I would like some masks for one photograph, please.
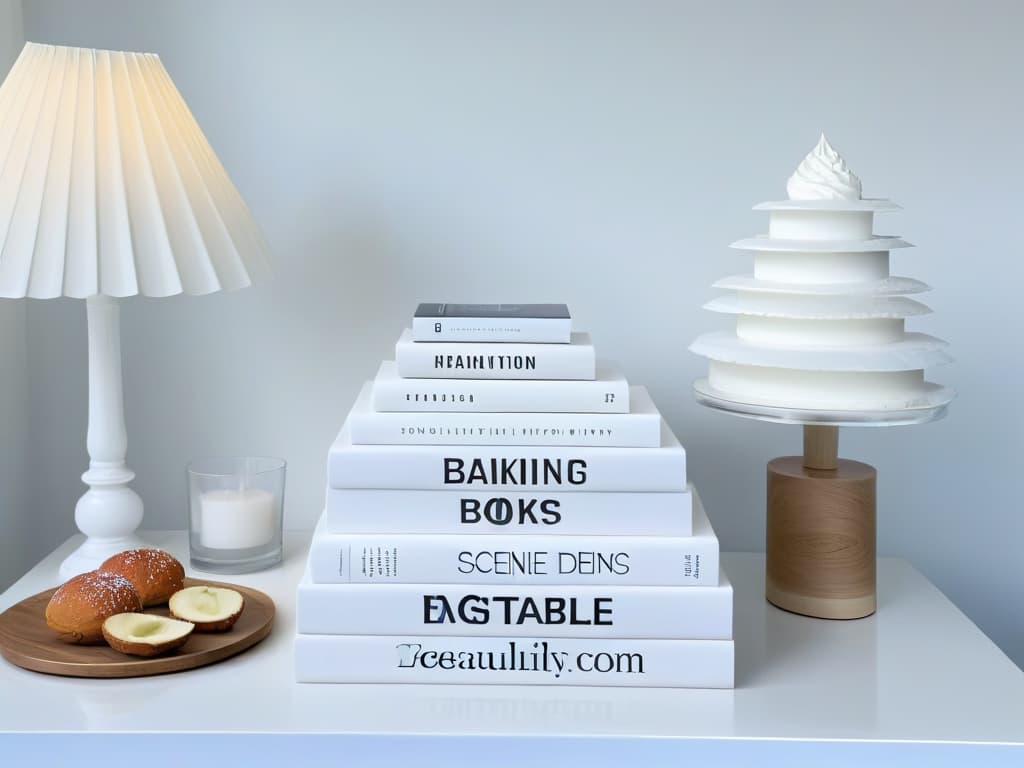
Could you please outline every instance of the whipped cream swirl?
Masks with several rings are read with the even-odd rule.
[[[861,198],[861,180],[849,170],[845,161],[828,142],[823,133],[814,149],[805,157],[787,183],[787,192],[790,199],[795,200],[837,199],[856,200]]]

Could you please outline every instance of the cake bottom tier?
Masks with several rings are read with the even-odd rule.
[[[897,411],[932,408],[945,404],[953,396],[949,390],[924,380],[923,370],[869,372],[861,371],[830,371],[804,370],[752,365],[710,360],[707,383],[716,396],[741,403],[782,408],[863,411]]]

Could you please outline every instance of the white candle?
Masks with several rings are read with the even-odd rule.
[[[200,542],[202,546],[213,549],[239,549],[257,547],[267,544],[274,538],[276,526],[275,499],[273,493],[260,489],[244,489],[240,490],[213,490],[200,495]]]

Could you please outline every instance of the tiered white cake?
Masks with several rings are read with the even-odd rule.
[[[905,319],[929,312],[929,307],[907,296],[929,290],[921,281],[890,275],[890,251],[911,245],[900,238],[873,234],[874,213],[899,210],[892,201],[861,198],[861,183],[822,135],[816,147],[802,162],[787,184],[788,200],[754,206],[769,213],[769,235],[740,240],[732,247],[754,253],[754,273],[725,278],[714,285],[731,293],[706,304],[708,310],[736,315],[736,330],[702,335],[690,349],[710,359],[708,378],[695,384],[698,394],[715,401],[809,411],[855,412],[868,419],[913,419],[915,412],[943,407],[953,396],[952,390],[924,381],[924,368],[949,361],[944,340],[905,330]]]
[[[329,453],[327,505],[312,542],[307,573],[298,590],[295,662],[299,682],[398,682],[729,687],[733,686],[732,589],[720,570],[718,541],[697,496],[686,483],[685,453],[643,387],[631,387],[612,365],[598,363],[587,334],[560,335],[554,323],[504,321],[497,337],[524,341],[419,341],[421,329],[406,331],[396,346],[396,360],[383,362],[374,381],[366,384]]]

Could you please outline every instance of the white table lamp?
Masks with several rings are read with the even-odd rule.
[[[156,55],[27,44],[0,88],[0,296],[8,298],[84,297],[87,306],[89,369],[88,469],[82,479],[90,487],[75,506],[75,521],[87,540],[61,564],[62,579],[96,567],[107,556],[140,543],[134,534],[143,517],[143,501],[128,485],[135,475],[125,464],[127,438],[123,412],[118,297],[139,295],[163,297],[183,293],[198,295],[248,286],[254,269],[265,263],[266,247],[256,224]]]

